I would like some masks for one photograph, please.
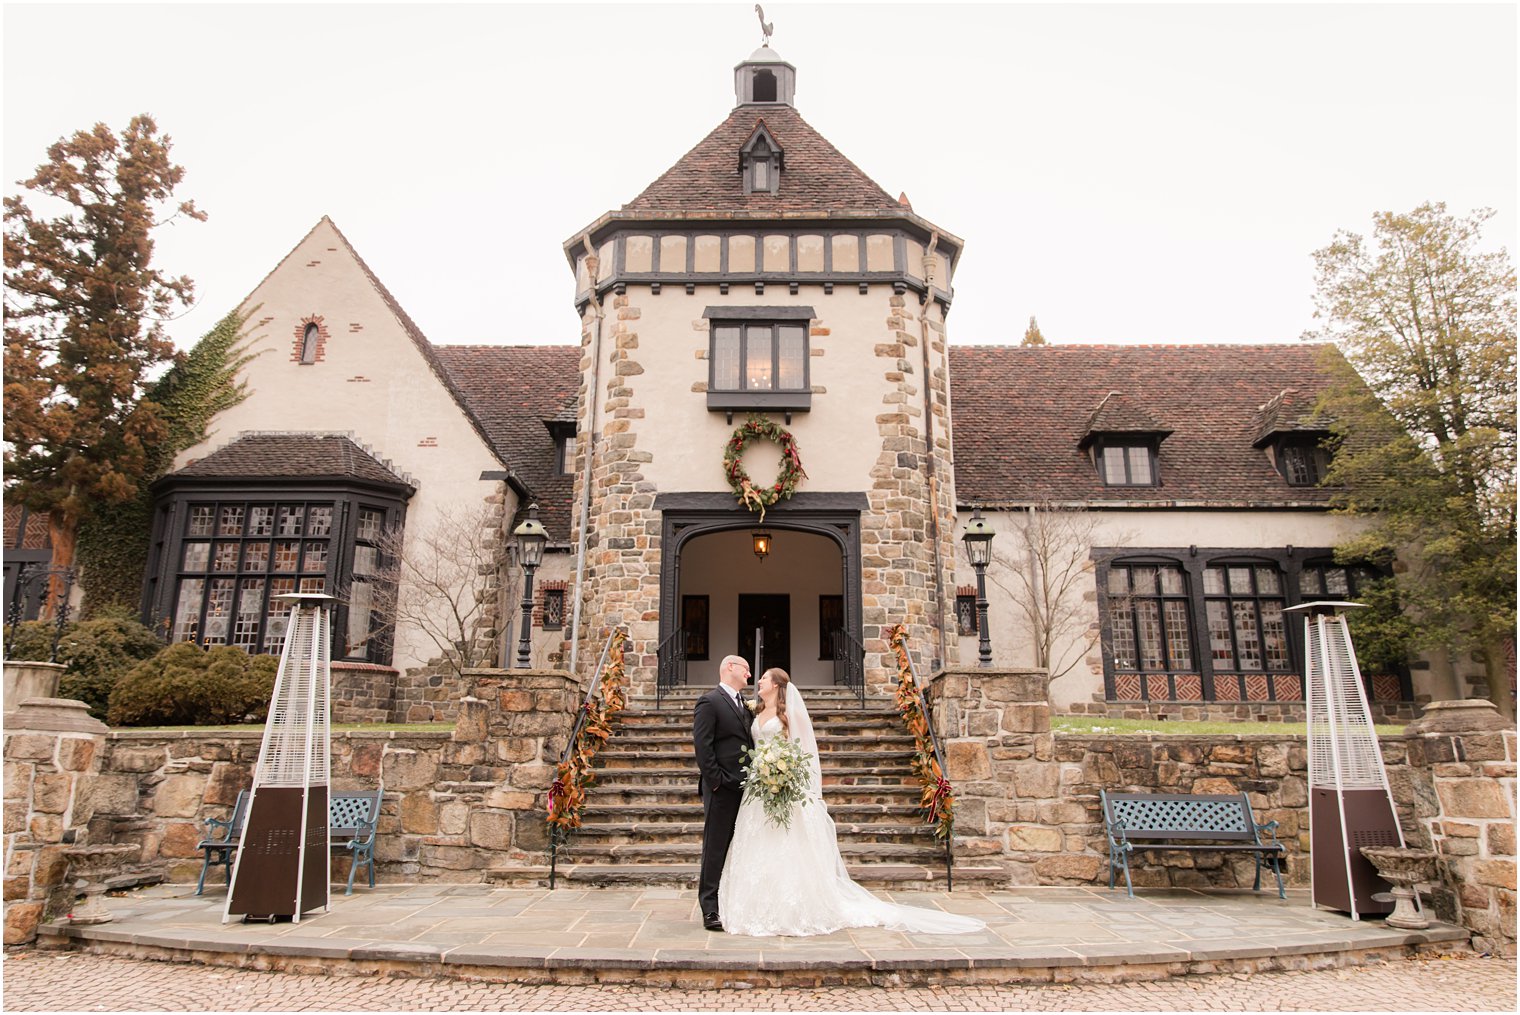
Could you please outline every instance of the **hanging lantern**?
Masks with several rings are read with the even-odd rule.
[[[761,562],[771,553],[772,545],[772,537],[770,533],[762,530],[757,530],[752,533],[753,552]]]

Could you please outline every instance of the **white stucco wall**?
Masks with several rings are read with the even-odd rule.
[[[641,316],[627,325],[640,336],[635,357],[645,372],[634,380],[634,405],[646,409],[646,418],[635,422],[641,448],[654,454],[644,473],[661,491],[726,491],[728,487],[721,466],[724,444],[747,413],[738,410],[731,425],[723,413],[708,411],[705,393],[692,387],[708,383],[708,322],[702,318],[705,308],[721,306],[812,306],[817,314],[811,339],[810,382],[815,389],[811,411],[795,413],[788,428],[796,439],[808,477],[800,488],[807,491],[865,491],[873,485],[869,475],[882,446],[875,415],[889,410],[882,401],[889,388],[882,374],[889,363],[875,355],[875,345],[892,340],[886,322],[891,313],[891,287],[878,285],[862,296],[857,289],[840,286],[826,296],[818,286],[802,286],[797,296],[789,296],[784,286],[770,286],[763,295],[737,285],[724,297],[715,286],[700,286],[688,297],[681,288],[667,287],[656,297],[643,288],[630,291]],[[757,442],[746,452],[745,466],[756,486],[774,481],[779,455],[770,442]]]
[[[177,457],[176,468],[209,454],[247,430],[351,431],[355,441],[411,479],[418,490],[407,505],[406,538],[435,526],[446,506],[469,511],[503,488],[501,483],[479,479],[482,471],[502,468],[359,265],[332,223],[324,218],[260,284],[242,305],[250,313],[245,348],[255,358],[243,368],[249,398],[214,419],[208,440]],[[303,318],[322,315],[328,334],[321,362],[305,365],[292,360]],[[403,670],[427,661],[438,651],[415,630],[398,630],[392,664]]]

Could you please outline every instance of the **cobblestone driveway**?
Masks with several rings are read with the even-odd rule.
[[[4,956],[4,1011],[114,1011],[129,1010],[294,1011],[463,1010],[492,1011],[993,1011],[1043,1010],[1218,1011],[1515,1011],[1517,966],[1513,961],[1464,955],[1396,961],[1372,966],[1321,971],[1187,977],[1165,981],[1104,985],[925,988],[812,988],[679,991],[637,987],[554,987],[434,980],[325,977],[234,970],[74,954],[20,951]]]

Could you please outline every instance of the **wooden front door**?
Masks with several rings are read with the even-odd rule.
[[[766,668],[778,667],[790,672],[790,603],[788,594],[740,594],[738,598],[739,641],[737,653],[755,666],[756,628],[763,630],[763,655],[760,666],[752,671],[756,681]]]

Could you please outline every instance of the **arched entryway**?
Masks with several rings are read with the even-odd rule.
[[[655,501],[663,516],[660,640],[661,685],[666,688],[714,682],[721,657],[736,652],[755,662],[757,628],[761,628],[761,664],[784,666],[801,686],[825,686],[845,682],[841,669],[855,661],[861,636],[859,520],[864,495],[800,495],[767,513],[763,529],[773,537],[769,555],[763,561],[754,554],[753,533],[762,528],[756,516],[733,505],[732,499],[719,494],[662,495]]]

